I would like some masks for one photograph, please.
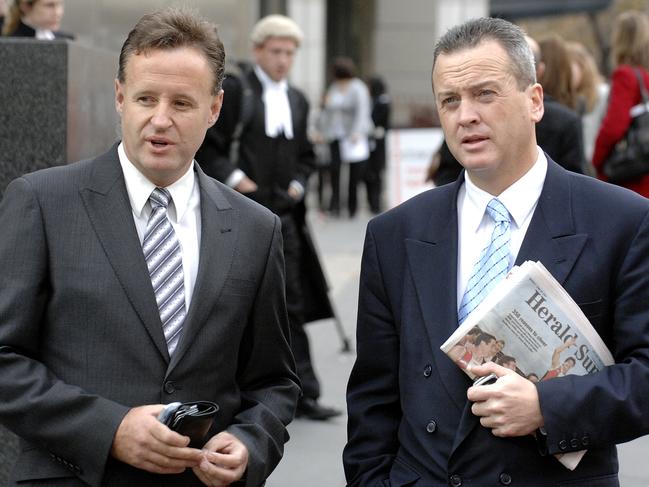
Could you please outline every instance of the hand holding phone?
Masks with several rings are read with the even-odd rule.
[[[175,402],[166,405],[158,416],[158,420],[173,430],[185,436],[191,437],[189,446],[193,448],[202,448],[205,437],[208,432],[219,409],[218,405],[209,401],[197,401],[185,403]]]

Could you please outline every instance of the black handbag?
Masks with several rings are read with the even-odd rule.
[[[642,75],[638,69],[633,69],[639,84],[642,98],[642,104],[632,108],[632,120],[624,138],[616,144],[603,166],[603,171],[610,183],[618,184],[636,180],[649,173],[649,98]]]

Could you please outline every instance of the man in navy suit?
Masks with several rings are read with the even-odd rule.
[[[619,485],[616,445],[649,432],[649,225],[649,201],[627,191],[563,169],[540,150],[535,139],[535,125],[543,115],[543,90],[535,80],[533,57],[520,28],[500,19],[477,19],[449,30],[436,45],[432,74],[434,94],[446,140],[465,170],[455,184],[433,189],[372,220],[368,226],[362,263],[357,332],[358,354],[348,387],[349,434],[343,457],[348,486],[522,485],[526,487]],[[473,368],[479,376],[494,372],[499,378],[493,385],[473,387],[466,374],[438,348],[458,325],[458,309],[481,249],[488,243],[494,224],[484,211],[494,197],[502,203],[512,223],[507,257],[510,265],[539,259],[577,302],[614,355],[616,364],[588,376],[571,375],[536,384],[493,362]],[[566,469],[553,454],[588,449],[575,471]]]

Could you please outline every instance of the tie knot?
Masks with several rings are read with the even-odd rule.
[[[502,202],[500,202],[497,198],[493,198],[488,204],[486,210],[489,215],[495,223],[510,223],[510,218],[509,213],[507,209]]]
[[[171,196],[169,192],[165,189],[156,187],[152,192],[149,199],[153,209],[161,207],[167,208],[171,200]]]

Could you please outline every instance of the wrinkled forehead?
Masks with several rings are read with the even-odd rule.
[[[443,85],[474,82],[490,78],[501,78],[513,76],[512,62],[510,57],[500,43],[494,40],[487,39],[474,46],[467,46],[448,52],[443,52],[438,55],[432,73],[433,90],[437,92]]]

